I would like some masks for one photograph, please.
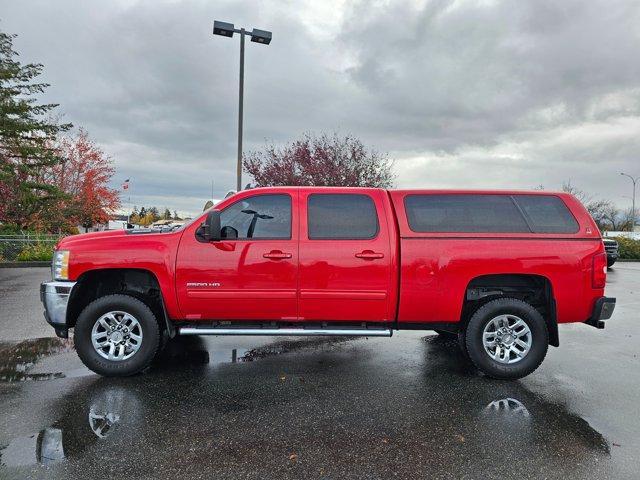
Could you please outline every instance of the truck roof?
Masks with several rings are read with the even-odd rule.
[[[366,187],[330,186],[277,186],[275,187],[256,187],[250,190],[257,191],[279,189],[298,189],[329,190],[357,189],[370,190],[384,190],[392,192],[404,193],[444,194],[497,194],[516,195],[521,194],[571,196],[571,194],[562,191],[548,190],[525,190],[503,189],[463,189],[459,188],[443,189],[385,189],[377,187]]]

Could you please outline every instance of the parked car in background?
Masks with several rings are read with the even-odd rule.
[[[619,256],[619,246],[617,241],[611,238],[603,238],[603,242],[605,249],[607,257],[607,267],[609,268],[613,266],[617,260]]]
[[[123,230],[66,237],[58,243],[52,267],[53,280],[40,286],[47,320],[63,338],[73,327],[75,347],[82,361],[95,372],[109,376],[131,375],[147,367],[170,336],[181,335],[300,335],[391,336],[394,330],[432,330],[457,337],[462,350],[482,372],[494,378],[511,379],[528,375],[542,363],[549,345],[559,346],[558,325],[577,321],[601,329],[612,314],[616,300],[605,296],[607,258],[600,232],[588,212],[575,197],[562,192],[394,190],[361,188],[275,187],[240,191],[176,231]]]

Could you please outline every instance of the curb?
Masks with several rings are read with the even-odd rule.
[[[619,258],[615,261],[618,262],[640,262],[640,259],[623,259]]]
[[[37,267],[51,267],[51,261],[23,261],[17,262],[0,262],[0,268],[16,268]]]

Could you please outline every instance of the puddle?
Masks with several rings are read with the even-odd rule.
[[[275,342],[271,344],[245,351],[246,352],[237,359],[238,362],[250,362],[267,357],[279,355],[304,349],[311,349],[326,345],[333,345],[355,340],[363,337],[316,337],[314,338],[299,340],[286,340]]]
[[[237,342],[247,344],[234,348],[229,346],[224,340],[216,341],[209,338],[193,336],[176,337],[169,343],[155,364],[156,369],[169,368],[182,368],[188,366],[200,366],[204,365],[215,366],[221,364],[250,362],[301,350],[317,348],[328,345],[333,345],[355,340],[361,337],[318,337],[290,340],[282,340],[251,348],[251,343],[255,344],[256,342]]]
[[[137,387],[142,378],[114,379],[96,377],[96,381],[80,388],[77,395],[72,395],[72,405],[58,421],[34,434],[14,438],[7,444],[0,446],[0,466],[21,468],[36,465],[48,465],[77,455],[99,442],[137,435],[145,428],[145,418],[148,413],[148,404],[153,403],[152,399],[139,391]],[[174,368],[184,370],[195,366],[253,362],[257,360],[306,349],[313,349],[346,342],[359,337],[321,337],[279,341],[254,348],[218,348],[207,339],[199,337],[180,337],[169,343],[150,370],[161,373]],[[74,351],[71,341],[54,338],[42,338],[11,345],[0,345],[0,381],[44,380],[52,378],[69,378],[82,374],[82,369],[72,369],[63,373],[28,373],[32,368],[46,357]]]
[[[53,338],[41,338],[28,340],[15,344],[4,343],[0,345],[0,381],[7,382],[33,381],[46,380],[65,377],[64,373],[60,372],[46,373],[30,373],[34,366],[41,360],[46,357],[52,356],[74,351],[73,342],[69,339]]]
[[[252,362],[256,360],[301,350],[317,348],[324,345],[331,345],[354,340],[359,337],[320,337],[279,341],[253,348],[248,341],[245,347],[231,348],[227,345],[220,345],[202,337],[178,337],[171,341],[149,370],[156,371],[202,366],[214,366],[220,364]],[[93,374],[78,361],[61,362],[55,357],[65,353],[74,352],[73,340],[52,337],[26,340],[18,343],[0,343],[0,382],[41,381],[64,378],[72,378]]]
[[[581,472],[610,455],[609,444],[603,436],[563,404],[546,400],[519,382],[494,382],[481,376],[455,373],[463,362],[454,345],[432,337],[421,339],[417,350],[385,352],[403,356],[401,363],[420,366],[409,376],[396,375],[393,362],[378,363],[374,354],[371,363],[352,361],[359,354],[347,355],[329,348],[352,339],[327,337],[282,340],[271,343],[253,339],[182,337],[171,343],[148,375],[125,378],[104,378],[97,376],[62,386],[66,396],[44,404],[51,411],[44,422],[32,424],[33,434],[0,440],[0,464],[18,469],[36,465],[51,465],[52,478],[59,478],[72,471],[83,477],[88,469],[99,468],[111,457],[120,456],[140,466],[126,476],[135,476],[145,469],[168,468],[169,476],[179,476],[170,462],[179,456],[184,458],[219,447],[217,455],[199,456],[208,468],[211,462],[228,476],[244,471],[236,456],[260,466],[272,451],[279,451],[293,436],[301,451],[319,448],[337,459],[372,454],[367,463],[385,469],[388,465],[377,464],[381,448],[392,448],[395,443],[421,472],[439,468],[443,452],[450,451],[451,477],[464,478],[465,459],[476,454],[486,469],[501,463],[503,454],[519,462],[523,452],[541,461],[544,475],[566,464],[556,452],[566,452],[574,462],[586,465]],[[323,354],[339,367],[331,371],[319,365],[314,355],[283,356],[291,352],[319,349],[329,346]],[[288,369],[305,378],[305,382],[278,382],[278,376]],[[237,368],[214,368],[222,364],[257,362],[261,363]],[[49,385],[30,384],[23,387],[38,392],[50,391]],[[43,350],[54,352],[70,351],[60,344]],[[321,426],[315,418],[319,403],[323,405]],[[42,351],[23,363],[34,364],[41,359]],[[140,445],[143,453],[130,452],[131,445]],[[318,443],[318,435],[325,435],[332,441]],[[386,405],[393,405],[393,415],[387,415]],[[428,449],[424,445],[442,445],[442,449]],[[383,347],[373,344],[368,347],[377,352]],[[3,347],[0,354],[5,362],[7,349]],[[22,403],[14,408],[33,408]]]
[[[62,439],[63,433],[60,429],[50,427],[42,430],[37,434],[15,438],[5,447],[0,450],[0,464],[9,467],[21,467],[30,466],[38,463],[43,465],[47,465],[61,460],[65,458]]]

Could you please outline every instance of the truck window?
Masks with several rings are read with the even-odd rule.
[[[307,209],[308,235],[309,239],[372,239],[377,235],[379,226],[375,205],[371,197],[363,194],[313,194],[308,197]]]
[[[512,198],[508,195],[474,194],[461,195],[453,194],[409,195],[404,200],[407,217],[410,228],[416,232],[489,233],[531,233],[528,225]]]
[[[550,195],[515,195],[514,198],[520,207],[524,212],[534,232],[539,233],[575,233],[579,231],[579,226],[576,220],[570,212],[564,202],[559,197]]]
[[[291,239],[291,196],[284,194],[273,194],[271,195],[258,195],[240,200],[225,208],[221,213],[221,223],[223,238],[254,239]]]

